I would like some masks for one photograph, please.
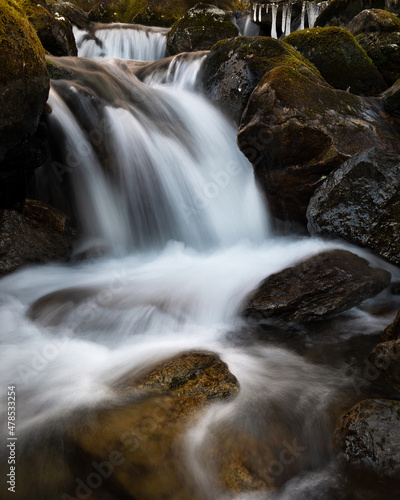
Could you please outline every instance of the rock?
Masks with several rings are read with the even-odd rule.
[[[400,78],[400,32],[384,33],[363,33],[357,36],[356,39],[366,52],[376,67],[385,79],[387,86],[393,85],[396,80]]]
[[[208,50],[217,42],[222,39],[234,37],[238,35],[238,29],[232,22],[229,16],[222,10],[212,6],[204,4],[198,4],[191,9],[179,20],[175,23],[168,34],[167,45],[167,49],[170,55],[199,50]]]
[[[331,174],[321,187],[317,189],[310,202],[307,214],[308,222],[308,228],[311,234],[334,235],[370,249],[382,257],[395,264],[400,264],[400,157],[387,154],[378,148],[373,148],[350,159],[335,172]]]
[[[343,416],[339,422],[336,433],[338,447],[345,462],[363,470],[364,474],[373,473],[380,477],[400,479],[400,401],[377,399],[369,399],[359,403]]]
[[[335,88],[349,91],[358,95],[377,95],[387,88],[382,76],[353,36],[346,29],[335,27],[315,28],[295,32],[285,37],[284,41],[291,45],[316,66],[325,80]]]
[[[27,200],[22,207],[21,212],[6,209],[0,211],[0,274],[4,275],[13,271],[25,264],[34,263],[44,263],[56,260],[65,260],[70,255],[71,249],[69,219],[64,214],[44,203],[31,200]]]
[[[251,94],[265,73],[278,66],[285,65],[297,68],[300,72],[304,71],[306,75],[313,75],[316,81],[324,83],[318,71],[314,66],[288,44],[269,37],[259,36],[255,37],[239,37],[221,41],[213,46],[205,63],[203,80],[205,92],[212,102],[216,103],[238,123]]]
[[[395,388],[396,390],[400,390],[400,339],[396,340],[391,340],[383,342],[374,347],[369,357],[369,361],[379,370],[380,374],[390,386]]]
[[[282,271],[267,277],[247,299],[244,309],[244,315],[258,319],[271,317],[288,322],[293,321],[311,321],[342,312],[358,305],[364,300],[377,294],[390,284],[391,275],[386,270],[371,267],[367,261],[347,251],[341,250],[333,250],[323,252]]]
[[[366,9],[355,16],[345,27],[349,32],[355,36],[364,33],[370,34],[371,33],[381,33],[383,32],[387,33],[400,31],[400,19],[394,14],[386,10],[378,9]]]
[[[379,106],[370,101],[341,90],[336,90],[315,81],[315,76],[309,77],[299,70],[286,66],[282,66],[267,72],[252,94],[241,120],[238,136],[239,147],[253,165],[256,176],[267,197],[271,213],[279,219],[306,225],[306,212],[309,201],[316,188],[321,185],[326,176],[341,165],[346,159],[376,145],[396,154],[400,154],[399,131],[390,121]]]
[[[382,104],[384,109],[389,113],[394,114],[400,112],[400,78],[388,89],[382,94]]]
[[[383,333],[382,334],[382,340],[385,341],[396,340],[400,339],[400,311],[399,311],[393,323],[386,327]]]
[[[317,18],[314,25],[316,27],[320,27],[335,26],[344,27],[359,13],[366,9],[385,9],[385,0],[332,0],[324,10],[320,14]]]
[[[35,30],[44,48],[50,53],[55,56],[77,56],[77,51],[71,23],[68,19],[58,14],[53,14],[45,2],[38,4],[33,0],[25,0],[29,6],[28,13],[28,18]]]
[[[226,365],[214,353],[188,352],[177,356],[160,364],[147,373],[132,374],[117,381],[114,386],[115,390],[123,395],[122,404],[110,408],[90,410],[88,414],[78,416],[65,434],[65,440],[72,457],[87,457],[86,461],[80,460],[80,477],[85,478],[91,471],[93,462],[102,462],[112,455],[120,458],[118,465],[114,467],[111,482],[104,481],[101,493],[107,494],[108,488],[119,492],[120,497],[155,499],[165,498],[182,500],[199,498],[197,488],[184,459],[183,439],[188,425],[193,424],[209,403],[214,401],[220,404],[238,393],[238,383]]]
[[[83,30],[89,30],[91,25],[87,14],[82,9],[70,2],[64,1],[56,1],[52,6],[52,10],[55,15],[61,16],[69,20],[73,24],[79,28]]]
[[[43,48],[33,28],[14,2],[6,0],[0,0],[0,66],[2,70],[0,76],[0,161],[3,159],[5,152],[30,136],[36,131],[41,115],[48,97],[49,87],[49,79],[45,64],[45,57]],[[4,169],[0,166],[0,171]]]

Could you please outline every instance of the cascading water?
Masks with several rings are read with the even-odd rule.
[[[166,53],[166,46],[168,29],[160,28],[154,28],[137,25],[121,24],[116,24],[111,25],[97,24],[93,26],[89,32],[74,27],[74,33],[78,50],[78,57],[97,58],[112,57],[126,59],[131,59],[143,61],[153,61],[158,60],[164,57]]]
[[[239,318],[244,298],[263,278],[319,251],[345,244],[298,237],[273,237],[263,201],[254,181],[251,166],[237,148],[233,126],[197,92],[197,77],[205,53],[180,56],[148,65],[112,59],[101,61],[63,58],[56,61],[75,76],[75,80],[52,81],[49,122],[54,162],[41,176],[54,181],[49,195],[58,203],[67,183],[72,185],[74,210],[88,247],[101,247],[104,255],[99,259],[25,268],[0,280],[0,337],[2,345],[1,379],[17,387],[20,475],[25,452],[40,457],[26,465],[27,481],[18,500],[69,498],[63,488],[64,430],[62,421],[102,404],[118,404],[124,396],[113,389],[113,382],[126,373],[137,372],[171,354],[195,348],[218,352],[240,382],[239,397],[226,404],[213,405],[185,436],[186,450],[184,460],[204,499],[226,499],[226,493],[215,479],[212,463],[207,460],[207,451],[214,436],[223,436],[227,429],[234,429],[233,441],[246,434],[257,447],[247,450],[256,462],[274,442],[266,469],[275,475],[283,442],[297,443],[307,450],[307,460],[295,459],[291,476],[282,488],[267,497],[276,500],[312,498],[336,499],[337,471],[330,464],[330,447],[334,413],[353,382],[344,365],[328,357],[327,351],[335,351],[340,340],[376,332],[388,323],[359,309],[347,313],[345,326],[330,324],[312,340],[315,351],[310,351],[308,337],[297,345],[299,351],[309,353],[308,357],[296,353],[282,329],[276,337],[272,327],[254,331]],[[99,498],[125,499],[123,492],[112,496],[99,490]],[[255,496],[231,494],[238,500]],[[332,498],[323,493],[333,488]],[[44,452],[41,438],[48,446]]]

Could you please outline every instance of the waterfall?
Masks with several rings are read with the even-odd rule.
[[[326,6],[327,6],[328,2],[317,3],[315,2],[307,2],[308,27],[313,29],[316,20],[319,15]]]
[[[277,15],[278,5],[274,3],[271,6],[272,18],[271,33],[271,37],[273,38],[277,38],[277,25],[276,21],[277,19]]]
[[[194,86],[204,55],[195,56],[189,55],[171,59],[164,69],[147,68],[125,65],[115,60],[102,63],[93,61],[64,59],[57,62],[78,74],[80,85],[73,85],[68,81],[54,81],[49,103],[53,110],[49,118],[50,130],[63,137],[65,144],[56,164],[65,165],[65,170],[70,170],[78,208],[78,218],[88,237],[114,252],[163,246],[171,239],[182,241],[195,248],[228,245],[241,239],[260,241],[265,237],[266,220],[262,201],[255,186],[251,166],[236,146],[236,134],[232,125],[202,96],[184,90]],[[134,74],[136,70],[149,85],[142,84]],[[98,76],[97,84],[92,85],[94,73]]]
[[[113,58],[131,59],[143,61],[154,61],[163,58],[166,53],[166,36],[169,30],[164,28],[155,28],[138,25],[121,24],[117,23],[112,25],[100,24],[95,24],[89,32],[74,27],[74,34],[78,50],[78,57],[97,58]]]

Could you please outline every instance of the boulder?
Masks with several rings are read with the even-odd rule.
[[[167,45],[167,49],[170,55],[199,50],[208,50],[217,42],[223,39],[234,37],[238,35],[238,29],[225,11],[206,4],[198,4],[191,9],[179,20],[175,23],[168,34]]]
[[[266,72],[278,66],[286,65],[297,69],[324,85],[324,82],[316,68],[306,59],[289,45],[285,43],[269,37],[259,36],[255,37],[239,37],[221,41],[212,47],[203,69],[203,79],[205,92],[212,102],[216,103],[238,123],[251,94]]]
[[[374,366],[378,369],[380,374],[390,387],[394,387],[398,392],[400,389],[400,339],[395,340],[389,340],[381,343],[374,347],[370,354],[369,359]]]
[[[351,242],[368,248],[384,258],[395,264],[400,264],[400,157],[387,154],[377,147],[363,152],[347,161],[335,172],[331,174],[311,198],[307,213],[309,232],[314,235],[331,235],[345,239]]]
[[[114,466],[110,479],[104,481],[100,493],[106,496],[111,491],[117,491],[121,497],[155,499],[165,498],[184,500],[201,498],[185,458],[184,437],[188,427],[196,422],[200,414],[212,402],[224,403],[238,393],[238,383],[226,365],[214,353],[198,352],[187,352],[156,365],[150,372],[130,374],[117,380],[113,387],[122,396],[120,405],[109,405],[103,409],[95,409],[76,417],[65,433],[65,443],[72,459],[77,456],[80,466],[79,477],[85,479],[93,470],[92,463],[108,460],[113,456],[119,457],[118,465]],[[75,492],[73,487],[69,493],[73,496]]]
[[[38,4],[32,0],[29,2],[26,0],[26,5],[29,5],[28,14],[28,18],[35,30],[44,48],[50,53],[55,56],[77,56],[77,51],[71,23],[68,19],[57,13],[53,14],[45,2]]]
[[[274,318],[287,322],[296,321],[310,321],[324,318],[330,315],[342,312],[360,304],[364,299],[374,296],[390,284],[391,275],[387,271],[377,268],[371,268],[367,261],[347,251],[341,250],[329,250],[316,255],[280,272],[267,277],[246,300],[244,315],[255,319]]]
[[[357,41],[367,53],[376,67],[382,75],[386,82],[386,87],[394,84],[396,80],[400,78],[400,32],[395,32],[389,33],[383,32],[381,33],[362,33],[356,37]]]
[[[385,0],[331,0],[325,9],[320,14],[317,18],[314,25],[316,27],[320,27],[335,26],[344,27],[359,13],[366,9],[385,9],[386,5]]]
[[[283,40],[291,45],[316,66],[325,80],[335,88],[349,91],[358,95],[376,95],[385,90],[387,86],[382,76],[351,33],[342,28],[336,27],[316,28],[293,32]]]
[[[309,201],[316,188],[320,186],[328,174],[337,168],[348,158],[376,145],[394,154],[400,154],[399,130],[376,103],[341,90],[336,90],[315,80],[315,76],[305,76],[304,72],[288,66],[280,66],[266,73],[252,94],[241,120],[238,136],[239,147],[253,165],[256,176],[267,197],[271,213],[279,219],[306,225],[306,212]]]
[[[52,10],[55,16],[59,18],[60,16],[69,20],[73,24],[79,28],[83,30],[89,30],[91,25],[87,13],[80,8],[76,5],[71,2],[63,1],[56,1],[52,6]]]
[[[371,33],[388,33],[400,31],[400,19],[394,14],[386,10],[378,9],[366,9],[358,14],[345,26],[346,30],[355,36],[364,33],[370,34]]]
[[[23,205],[20,213],[14,210],[0,210],[0,275],[10,273],[25,264],[36,263],[44,263],[56,260],[65,260],[71,254],[71,230],[68,217],[52,207],[42,202],[27,200]]]
[[[36,130],[48,96],[49,88],[49,79],[45,63],[45,56],[43,48],[32,26],[15,3],[10,0],[0,0],[0,66],[2,70],[0,74],[0,161],[3,159],[5,152],[33,134]]]
[[[382,334],[382,340],[385,341],[397,340],[400,339],[400,311],[399,311],[395,319],[391,324],[386,327]]]
[[[344,461],[362,470],[364,474],[373,474],[381,478],[400,479],[400,428],[399,424],[400,414],[400,401],[377,399],[363,400],[356,405],[342,417],[338,424],[336,432],[337,446]]]

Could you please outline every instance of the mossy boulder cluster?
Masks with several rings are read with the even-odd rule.
[[[203,4],[198,4],[191,9],[178,21],[173,26],[168,34],[167,49],[170,55],[198,50],[208,50],[217,42],[222,39],[234,37],[238,35],[238,29],[232,22],[230,18],[225,11],[209,5]]]

